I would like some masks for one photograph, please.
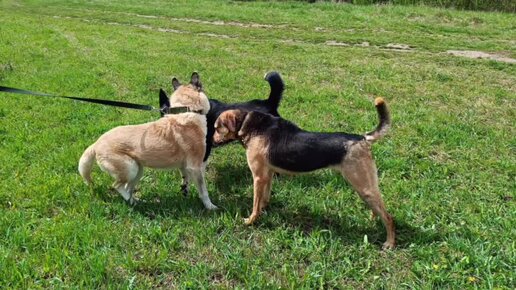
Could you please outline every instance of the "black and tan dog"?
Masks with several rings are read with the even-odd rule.
[[[323,168],[331,168],[340,172],[349,182],[368,206],[372,209],[373,214],[380,216],[387,231],[387,239],[383,246],[384,250],[395,247],[395,228],[393,218],[385,209],[378,185],[377,169],[371,153],[371,144],[385,135],[390,125],[390,116],[386,104],[382,98],[377,98],[375,102],[380,122],[375,130],[364,135],[341,133],[321,133],[304,131],[292,123],[284,119],[259,112],[252,111],[232,110],[223,112],[215,122],[214,143],[223,143],[232,140],[240,140],[246,149],[247,160],[253,176],[254,184],[254,197],[252,214],[245,220],[245,224],[252,224],[258,217],[263,209],[269,203],[273,173],[301,173]]]
[[[256,111],[273,115],[274,116],[279,116],[278,109],[284,89],[284,83],[279,73],[274,71],[266,74],[264,79],[270,84],[270,93],[268,99],[262,100],[258,99],[237,103],[226,103],[213,99],[209,99],[210,109],[207,115],[207,121],[208,129],[206,139],[206,151],[204,157],[204,161],[206,162],[211,153],[212,146],[220,146],[228,143],[233,140],[219,144],[213,144],[213,136],[215,132],[214,124],[220,114],[228,110],[237,109],[247,111]],[[160,108],[164,111],[171,106],[171,100],[163,90],[160,90]],[[186,195],[188,187],[188,180],[184,176],[181,188]],[[174,91],[179,87],[179,83],[176,79],[172,79],[172,84]]]

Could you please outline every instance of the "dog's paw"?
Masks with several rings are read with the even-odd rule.
[[[208,204],[204,206],[206,207],[205,208],[209,210],[217,210],[218,208],[216,205],[212,204]]]
[[[185,195],[185,197],[188,196],[189,191],[188,186],[188,185],[183,184],[183,186],[182,184],[180,190],[184,197]]]
[[[139,201],[137,198],[133,197],[132,197],[127,201],[130,206],[135,206]]]
[[[256,219],[257,218],[251,215],[250,217],[246,218],[244,218],[244,224],[248,226],[253,224],[255,221]]]
[[[387,251],[385,250],[390,250],[394,249],[395,245],[395,244],[391,242],[387,242],[387,241],[383,244],[382,249],[382,250]]]

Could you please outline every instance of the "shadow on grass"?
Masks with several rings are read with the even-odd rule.
[[[131,208],[136,212],[152,220],[157,217],[178,218],[191,216],[194,217],[204,216],[209,217],[212,212],[205,209],[197,194],[192,192],[185,196],[181,191],[179,187],[175,187],[167,190],[153,189],[144,188],[140,193],[138,189],[135,196],[139,196],[139,201]],[[106,185],[95,185],[92,192],[94,197],[107,203],[122,203],[129,207],[131,207],[116,190]]]
[[[192,190],[186,197],[178,188],[170,188],[168,193],[152,194],[147,194],[133,207],[136,212],[151,219],[158,217],[176,218],[187,217],[204,218],[208,219],[220,212],[239,213],[241,217],[250,213],[252,206],[252,177],[246,164],[242,163],[235,164],[225,163],[213,167],[217,173],[211,181],[216,190],[216,194],[210,192],[213,202],[221,208],[215,212],[206,210],[197,196],[197,192]],[[317,212],[307,206],[302,206],[293,207],[273,197],[278,194],[273,192],[273,196],[270,204],[266,210],[267,214],[261,216],[255,226],[272,229],[284,226],[301,232],[306,235],[323,230],[329,230],[334,237],[338,238],[344,243],[352,245],[362,242],[365,234],[372,244],[381,246],[386,237],[385,229],[379,218],[368,223],[355,224],[352,218],[341,217],[329,212]],[[418,245],[429,244],[444,239],[438,234],[423,231],[395,217],[397,248],[406,248],[413,244]],[[307,190],[320,188],[324,184],[334,181],[335,177],[329,174],[317,175],[317,179],[309,174],[294,177],[276,176],[274,183],[278,184],[288,178],[297,187]],[[124,202],[121,197],[116,191],[105,188],[97,187],[94,195],[107,202]],[[218,193],[222,193],[219,197]]]
[[[239,162],[238,164],[233,164],[225,163],[218,165],[214,166],[214,168],[217,173],[214,179],[211,181],[215,187],[217,192],[231,194],[232,197],[236,195],[230,193],[243,192],[245,188],[252,187],[253,182],[252,175],[246,163]]]
[[[386,231],[380,219],[371,220],[367,223],[353,224],[351,218],[346,218],[346,215],[340,217],[334,214],[326,212],[315,212],[308,207],[302,206],[286,210],[287,206],[279,202],[272,201],[267,210],[270,215],[280,217],[278,218],[269,218],[262,216],[257,225],[263,227],[270,229],[280,226],[277,221],[279,220],[281,224],[293,229],[300,231],[306,235],[323,230],[327,230],[331,232],[333,236],[340,239],[342,243],[353,245],[361,243],[367,234],[369,242],[380,247],[386,239]],[[418,228],[412,226],[404,221],[394,217],[396,229],[396,248],[407,248],[412,245],[427,245],[444,239],[439,234],[423,231]]]
[[[119,193],[113,188],[109,186],[103,184],[99,182],[93,184],[93,186],[90,190],[90,191],[94,197],[99,199],[107,203],[109,203],[116,202],[118,199],[123,200]]]
[[[222,164],[215,167],[215,169],[218,173],[211,182],[213,182],[217,192],[224,193],[228,193],[227,200],[232,201],[236,201],[235,198],[241,199],[242,195],[248,195],[243,191],[248,188],[251,205],[252,201],[253,182],[252,175],[246,163],[241,163],[237,164]],[[308,174],[296,175],[294,176],[275,174],[271,193],[272,196],[276,195],[275,186],[279,185],[278,183],[289,180],[293,186],[300,187],[307,190],[315,189],[315,190],[319,189],[322,185],[327,184],[335,179],[335,176],[328,174],[314,176],[314,174],[310,173]],[[237,201],[239,207],[241,207],[241,201]]]
[[[133,207],[136,212],[151,219],[158,217],[175,218],[190,217],[195,218],[211,216],[218,211],[210,211],[205,209],[201,201],[197,196],[192,195],[184,196],[180,191],[163,195],[158,198],[143,199],[138,201],[138,203]]]
[[[190,192],[186,195],[181,191],[179,186],[169,188],[168,192],[156,194],[147,194],[134,206],[134,210],[141,214],[150,218],[163,217],[177,218],[190,216],[195,217],[203,216],[209,217],[220,212],[229,211],[233,212],[244,207],[244,205],[252,204],[252,197],[243,197],[244,193],[242,189],[252,183],[252,179],[246,164],[241,164],[238,166],[223,165],[214,167],[217,173],[213,180],[206,179],[206,183],[214,183],[215,191],[208,192],[213,203],[220,208],[215,211],[210,211],[205,209],[199,197],[194,185],[190,183]],[[242,193],[240,195],[234,193],[236,192]]]
[[[345,243],[354,244],[362,242],[364,235],[367,235],[370,242],[381,246],[385,240],[386,236],[385,229],[380,219],[371,220],[369,224],[354,225],[347,218],[323,212],[319,213],[305,206],[293,208],[274,198],[274,185],[273,183],[272,200],[266,211],[272,217],[262,216],[257,222],[257,226],[272,229],[282,225],[301,231],[305,234],[309,234],[314,231],[328,230],[341,239]],[[216,167],[217,172],[223,172],[213,180],[218,191],[230,193],[236,190],[241,193],[225,196],[223,207],[229,210],[244,213],[250,213],[252,206],[252,177],[246,164],[240,163],[235,165],[231,164],[223,164]],[[406,248],[412,244],[418,245],[429,244],[443,239],[440,235],[423,231],[395,217],[397,248]],[[310,174],[292,177],[281,175],[275,177],[274,183],[277,184],[289,178],[294,186],[309,191],[313,189],[316,190],[340,177],[329,174],[318,174],[316,178]],[[250,192],[243,192],[242,188],[250,188]],[[349,186],[342,178],[342,186]],[[279,217],[280,224],[272,216]]]

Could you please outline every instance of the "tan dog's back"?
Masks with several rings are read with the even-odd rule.
[[[195,113],[184,113],[176,115],[168,115],[156,121],[138,125],[120,126],[109,131],[104,134],[98,139],[93,148],[96,153],[97,162],[101,163],[105,159],[109,159],[114,155],[125,155],[129,156],[143,166],[154,168],[165,168],[179,167],[183,165],[187,165],[201,166],[205,148],[206,122],[205,117]]]

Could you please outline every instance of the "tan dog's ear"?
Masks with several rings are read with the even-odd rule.
[[[172,82],[172,84],[174,91],[178,89],[181,84],[177,78],[173,77]]]

